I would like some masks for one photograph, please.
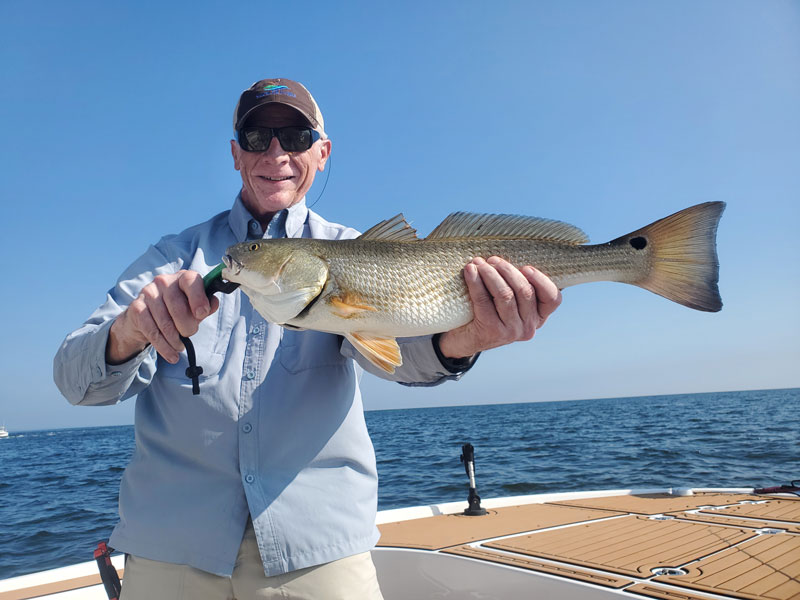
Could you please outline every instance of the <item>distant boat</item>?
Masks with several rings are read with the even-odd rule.
[[[5,425],[0,425],[0,438],[5,438],[9,437],[9,433],[6,429]]]

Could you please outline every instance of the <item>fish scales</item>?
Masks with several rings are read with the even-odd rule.
[[[378,310],[365,311],[353,316],[346,327],[369,331],[379,327],[383,333],[398,335],[420,335],[442,327],[453,328],[468,322],[472,317],[472,309],[463,275],[463,267],[475,256],[500,256],[519,268],[531,264],[551,277],[559,288],[599,280],[633,281],[643,268],[631,259],[636,257],[624,247],[604,245],[581,246],[525,240],[492,240],[484,239],[450,241],[380,242],[356,240],[318,242],[318,252],[326,257],[332,278],[341,289],[356,291],[362,302]],[[323,327],[324,311],[311,311],[307,315],[290,323],[310,328]]]

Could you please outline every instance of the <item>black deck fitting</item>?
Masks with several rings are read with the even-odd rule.
[[[469,479],[469,486],[468,507],[464,510],[463,514],[469,516],[482,516],[488,514],[487,511],[480,506],[480,497],[477,493],[476,489],[474,459],[474,449],[472,445],[468,443],[462,446],[462,454],[460,459],[464,466]]]

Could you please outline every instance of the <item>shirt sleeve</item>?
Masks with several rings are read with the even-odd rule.
[[[143,287],[153,280],[158,274],[176,272],[180,267],[180,261],[168,259],[160,245],[152,246],[127,269],[107,295],[105,303],[98,308],[81,327],[67,335],[56,354],[53,367],[55,384],[69,402],[76,405],[108,405],[136,395],[150,383],[156,371],[156,352],[149,346],[123,364],[110,365],[105,362],[106,345],[110,328],[114,321],[138,295]]]
[[[449,380],[458,380],[469,370],[478,358],[478,354],[467,359],[452,360],[445,357],[441,354],[431,335],[396,339],[400,348],[403,364],[391,374],[375,366],[356,350],[354,346],[347,340],[343,340],[341,351],[343,355],[353,359],[365,370],[383,379],[394,381],[406,386],[435,386]]]

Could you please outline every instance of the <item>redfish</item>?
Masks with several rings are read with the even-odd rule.
[[[462,269],[474,257],[500,256],[518,267],[532,265],[550,277],[560,289],[594,281],[615,281],[638,286],[695,310],[715,312],[723,307],[718,288],[717,228],[725,203],[710,202],[690,207],[604,244],[589,245],[587,236],[577,227],[558,221],[517,215],[452,213],[425,238],[420,240],[401,214],[379,223],[354,240],[283,239],[248,241],[228,248],[222,277],[238,284],[266,320],[293,328],[318,330],[343,335],[371,362],[390,373],[403,362],[395,338],[445,332],[469,322],[473,315]]]

